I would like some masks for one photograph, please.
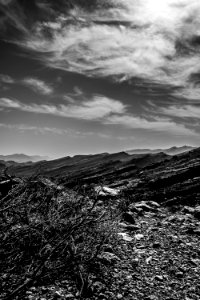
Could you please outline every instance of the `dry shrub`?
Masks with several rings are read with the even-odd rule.
[[[104,245],[111,243],[116,243],[115,224],[113,213],[109,209],[103,210],[97,205],[98,201],[95,196],[80,195],[74,192],[66,190],[60,190],[54,186],[52,186],[43,178],[32,178],[20,184],[3,199],[0,200],[0,269],[1,275],[0,284],[3,288],[2,299],[15,299],[17,296],[22,298],[24,293],[30,286],[38,284],[46,284],[69,277],[75,281],[79,290],[81,295],[88,292],[92,282],[92,278],[102,273],[107,272],[106,266],[98,259],[99,255],[103,250]]]

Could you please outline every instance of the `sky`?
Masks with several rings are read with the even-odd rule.
[[[138,148],[163,148],[186,145],[200,146],[200,4],[199,0],[47,0],[0,0],[0,138],[1,142],[0,154],[20,153],[46,155],[53,158],[70,155],[120,151]]]

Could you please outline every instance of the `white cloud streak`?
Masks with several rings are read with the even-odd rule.
[[[34,91],[44,95],[49,95],[53,93],[53,89],[50,85],[43,81],[39,79],[35,78],[26,78],[22,80],[21,79],[21,83],[25,85],[34,90]]]
[[[37,93],[44,95],[48,95],[46,96],[53,94],[54,90],[54,89],[51,85],[46,82],[42,80],[37,78],[27,77],[23,79],[17,80],[14,78],[8,75],[4,74],[0,74],[0,83],[6,84],[10,84],[10,85],[14,84],[18,84],[26,86],[29,88],[30,88]]]
[[[12,84],[15,83],[15,80],[11,77],[9,75],[1,74],[0,75],[0,83]]]
[[[200,119],[200,106],[190,105],[179,106],[175,105],[171,105],[171,106],[164,108],[160,108],[159,110],[162,114],[170,116],[183,118],[196,119]]]
[[[149,80],[157,83],[170,85],[174,87],[182,87],[183,91],[175,92],[175,96],[198,100],[195,91],[191,86],[190,78],[191,74],[200,72],[199,57],[199,45],[193,47],[192,42],[196,37],[200,36],[200,21],[199,17],[200,11],[200,0],[139,0],[135,1],[131,0],[115,0],[115,8],[87,13],[78,9],[70,11],[75,21],[70,23],[69,18],[59,16],[55,22],[38,23],[34,34],[27,38],[21,45],[22,46],[40,53],[44,53],[43,59],[48,66],[74,72],[81,73],[91,76],[109,76],[123,80],[136,77]],[[44,33],[46,28],[51,32],[52,38],[47,40]],[[182,44],[178,50],[178,43]],[[182,53],[187,50],[187,53]]]
[[[47,114],[62,117],[80,119],[78,120],[97,121],[106,125],[118,125],[124,127],[128,129],[138,129],[157,132],[163,132],[175,135],[185,135],[196,136],[197,134],[195,131],[186,127],[182,124],[179,124],[169,118],[163,117],[155,117],[150,119],[143,117],[135,116],[127,112],[127,107],[119,101],[103,97],[97,97],[97,95],[94,99],[82,102],[76,103],[70,103],[66,105],[61,104],[57,106],[48,104],[25,104],[19,101],[13,100],[6,98],[0,98],[0,107],[4,109],[15,109],[26,112],[34,113]]]
[[[126,114],[128,115],[121,115],[123,116],[115,115],[111,116],[110,118],[105,121],[105,124],[109,124],[120,125],[127,127],[125,128],[134,129],[141,129],[149,131],[160,132],[164,132],[172,135],[185,136],[189,135],[190,136],[196,136],[197,134],[196,132],[190,129],[185,127],[185,125],[177,123],[168,118],[160,118],[162,117],[152,120],[148,120],[144,118]]]
[[[101,119],[113,113],[122,114],[125,110],[125,105],[119,101],[110,99],[105,97],[96,96],[94,99],[86,101],[79,103],[70,103],[67,105],[62,104],[58,105],[42,104],[25,104],[19,101],[6,98],[0,98],[0,107],[17,109],[23,111],[27,112],[47,114],[71,118],[87,120],[96,120]]]
[[[44,134],[51,133],[59,135],[68,134],[69,132],[68,130],[51,127],[43,127],[31,126],[24,124],[10,124],[0,123],[0,128],[4,128],[8,129],[15,130],[22,132],[27,131],[32,131],[37,134],[40,133],[40,134]]]

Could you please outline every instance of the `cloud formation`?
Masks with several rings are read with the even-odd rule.
[[[39,79],[35,78],[26,78],[22,80],[21,79],[21,83],[29,87],[34,90],[34,91],[44,95],[49,95],[53,93],[53,89],[50,85],[43,81]]]
[[[29,35],[25,35],[25,39],[17,43],[21,46],[33,51],[37,54],[43,54],[42,59],[47,66],[77,73],[81,73],[87,76],[94,76],[111,77],[115,80],[128,80],[134,78],[139,78],[161,84],[168,85],[179,89],[173,93],[177,97],[198,100],[197,93],[199,89],[198,83],[194,84],[192,76],[199,73],[200,35],[199,29],[200,25],[199,15],[200,11],[200,2],[196,0],[139,0],[135,1],[129,0],[119,0],[111,1],[113,7],[105,9],[101,7],[94,10],[87,10],[79,6],[60,14],[48,21],[37,20]]]
[[[163,108],[160,109],[160,112],[165,115],[178,117],[181,118],[196,119],[200,119],[200,106],[192,105],[182,105],[184,106],[171,105],[171,106]]]
[[[7,84],[11,85],[14,84],[18,84],[23,85],[28,87],[37,93],[44,95],[48,95],[46,96],[53,94],[54,90],[53,86],[43,80],[37,78],[27,77],[23,79],[18,80],[8,75],[4,74],[0,74],[0,84]]]
[[[163,132],[175,135],[185,135],[196,136],[197,134],[193,129],[188,128],[183,124],[179,124],[172,120],[168,117],[155,117],[150,119],[147,117],[143,117],[135,116],[127,112],[127,108],[122,102],[104,97],[97,96],[92,99],[87,101],[76,103],[70,103],[66,105],[62,104],[58,105],[42,104],[25,104],[19,101],[6,98],[0,98],[0,107],[3,109],[15,109],[26,112],[35,113],[54,115],[56,116],[91,121],[97,121],[102,124],[111,125],[118,125],[130,129],[140,129],[150,131],[159,132]]]
[[[68,105],[62,104],[58,105],[42,104],[25,104],[19,101],[6,98],[0,98],[0,107],[16,109],[27,112],[37,113],[54,115],[62,117],[72,118],[86,120],[96,120],[101,119],[108,116],[113,113],[122,114],[125,110],[125,105],[119,101],[110,99],[105,97],[97,96],[91,100],[86,101],[78,103],[69,103]]]
[[[12,84],[16,82],[15,81],[11,76],[3,74],[0,74],[0,83]]]
[[[0,123],[0,128],[4,128],[8,129],[15,130],[22,132],[27,131],[32,131],[37,134],[39,133],[42,134],[51,133],[61,135],[69,133],[69,131],[68,130],[51,127],[44,127],[30,126],[26,124],[10,124]]]
[[[163,132],[175,135],[182,136],[188,136],[186,135],[193,136],[197,136],[197,133],[191,129],[187,128],[184,124],[177,123],[169,118],[164,117],[156,118],[149,120],[143,117],[135,116],[128,114],[124,115],[114,115],[109,118],[109,119],[105,120],[105,124],[109,124],[120,125],[127,127],[125,128],[134,129],[143,129],[149,131],[159,132]]]

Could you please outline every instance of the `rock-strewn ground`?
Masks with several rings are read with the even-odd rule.
[[[119,224],[119,244],[118,249],[114,248],[108,249],[106,254],[110,253],[107,258],[107,262],[111,264],[110,267],[111,271],[107,278],[103,280],[96,280],[93,286],[94,293],[90,299],[105,299],[114,300],[119,299],[134,300],[155,300],[159,299],[176,300],[195,300],[200,299],[200,221],[195,214],[194,210],[188,211],[187,207],[183,209],[179,207],[177,211],[164,207],[153,208],[149,211],[144,211],[147,209],[134,209],[132,205],[132,215],[135,220],[135,224],[126,223],[123,219]],[[39,300],[54,299],[80,299],[79,295],[75,287],[68,281],[64,281],[54,285],[45,287],[32,287],[27,293],[27,299]]]

